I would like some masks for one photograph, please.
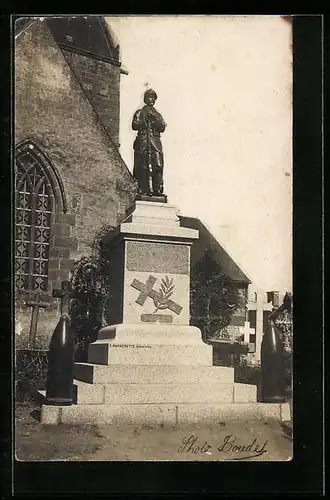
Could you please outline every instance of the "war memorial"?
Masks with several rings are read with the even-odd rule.
[[[215,422],[221,420],[250,418],[288,420],[290,406],[285,402],[284,389],[281,385],[281,366],[280,338],[274,334],[276,327],[272,322],[273,334],[265,335],[264,352],[266,394],[261,402],[257,402],[257,386],[234,382],[234,368],[213,366],[212,346],[203,342],[201,330],[189,324],[190,249],[199,236],[198,231],[180,225],[177,208],[169,204],[163,190],[163,155],[160,134],[165,131],[166,125],[162,116],[154,107],[157,96],[156,92],[149,88],[144,95],[145,106],[135,113],[131,127],[137,132],[134,148],[135,157],[134,176],[138,184],[138,192],[122,223],[105,235],[103,245],[107,248],[109,257],[109,281],[114,284],[108,303],[109,325],[100,329],[97,340],[88,346],[88,362],[74,362],[74,335],[67,312],[63,312],[51,342],[50,359],[54,353],[54,361],[49,366],[46,392],[39,391],[45,398],[41,413],[41,422],[50,424],[69,423],[151,424],[156,425]],[[62,302],[69,298],[69,291],[62,291]]]
[[[250,418],[290,420],[290,413],[283,386],[282,341],[273,317],[264,318],[262,300],[255,304],[257,323],[256,331],[250,327],[245,308],[250,280],[198,219],[182,216],[179,207],[167,202],[166,183],[169,175],[164,158],[162,136],[171,126],[156,108],[157,92],[150,88],[141,90],[142,103],[132,110],[130,127],[136,136],[131,148],[135,160],[128,169],[119,151],[120,77],[127,74],[120,60],[119,42],[108,24],[99,16],[69,18],[21,18],[16,24],[15,53],[15,92],[16,106],[15,129],[16,234],[15,253],[15,336],[17,360],[23,359],[23,370],[42,359],[47,369],[44,387],[39,389],[42,424],[83,423],[174,425]],[[233,333],[234,341],[207,342],[192,314],[191,297],[194,268],[206,256],[205,248],[213,254],[216,262],[205,260],[223,271],[241,299],[227,328]],[[236,382],[234,363],[217,364],[217,353],[229,347],[261,356],[263,384],[260,391],[256,384]],[[89,259],[97,232],[102,253],[102,280],[94,276],[95,262]],[[267,309],[290,310],[287,298],[282,305],[274,299]],[[87,352],[78,352],[81,338]]]

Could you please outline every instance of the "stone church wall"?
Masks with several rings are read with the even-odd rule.
[[[74,72],[78,77],[86,94],[87,94],[107,131],[117,147],[119,147],[120,91],[120,67],[104,61],[98,60],[79,54],[63,50],[63,52]]]

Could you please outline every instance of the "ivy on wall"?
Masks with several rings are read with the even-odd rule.
[[[103,247],[102,242],[104,236],[113,229],[113,225],[105,224],[101,228],[96,235],[93,243],[91,255],[83,257],[75,263],[72,273],[70,283],[73,295],[70,305],[70,310],[71,324],[75,332],[76,338],[76,361],[87,361],[87,357],[88,345],[96,340],[99,329],[107,325],[107,307],[110,291],[110,286],[108,278],[108,271],[109,261],[108,256]]]

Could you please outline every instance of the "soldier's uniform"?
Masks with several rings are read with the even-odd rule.
[[[160,138],[160,133],[165,131],[166,125],[161,114],[151,106],[146,105],[141,109],[137,110],[134,115],[132,122],[132,129],[139,131],[133,145],[134,151],[134,162],[133,177],[138,180],[139,187],[142,194],[150,194],[149,179],[149,165],[151,162],[152,170],[152,182],[154,194],[162,194],[163,190],[163,153],[162,144]],[[150,124],[148,125],[148,119]]]

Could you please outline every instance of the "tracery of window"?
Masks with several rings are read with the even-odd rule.
[[[28,151],[25,151],[16,157],[16,235],[15,254],[16,276],[16,291],[47,292],[48,288],[48,265],[50,242],[50,231],[53,200],[50,184],[39,160]]]

